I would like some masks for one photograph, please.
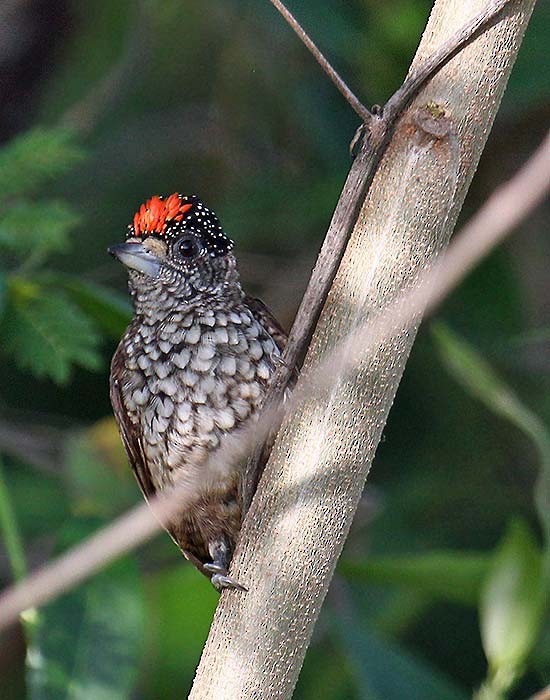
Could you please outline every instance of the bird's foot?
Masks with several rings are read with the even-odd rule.
[[[226,588],[246,592],[248,589],[230,577],[228,575],[227,569],[220,564],[214,562],[204,564],[203,567],[206,571],[212,573],[211,580],[212,585],[220,592]]]

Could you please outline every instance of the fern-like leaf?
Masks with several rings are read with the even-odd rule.
[[[25,195],[44,183],[62,174],[83,158],[82,150],[76,145],[75,139],[71,131],[61,128],[48,129],[44,128],[35,128],[16,137],[0,150],[0,192],[3,197],[21,194]]]
[[[92,322],[64,293],[58,290],[48,290],[47,295],[42,288],[25,288],[24,283],[17,280],[10,287],[10,313],[6,314],[6,321],[3,328],[4,340],[4,350],[13,357],[22,369],[29,370],[38,378],[48,377],[59,383],[64,383],[69,379],[72,365],[76,364],[93,370],[100,366],[101,360],[98,350],[99,336]]]

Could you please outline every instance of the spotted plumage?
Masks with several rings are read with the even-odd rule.
[[[210,458],[235,452],[227,448],[256,417],[287,337],[261,301],[243,295],[230,242],[214,213],[197,198],[174,194],[166,198],[154,197],[139,208],[128,231],[127,242],[109,250],[129,268],[129,285],[134,305],[134,317],[114,355],[111,372],[111,399],[128,455],[146,499],[183,479],[195,495],[195,502],[183,511],[169,530],[181,549],[217,586],[236,585],[226,574],[241,524],[241,481],[245,462]]]

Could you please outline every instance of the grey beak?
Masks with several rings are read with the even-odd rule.
[[[156,277],[159,275],[161,264],[158,258],[153,254],[143,247],[142,243],[123,243],[108,247],[108,253],[112,255],[127,267],[143,273],[151,277]]]

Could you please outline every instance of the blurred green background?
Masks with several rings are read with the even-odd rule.
[[[121,241],[134,211],[144,199],[155,193],[197,193],[217,212],[236,245],[244,287],[264,299],[288,328],[291,322],[349,166],[348,145],[358,121],[267,0],[114,0],[5,0],[0,6],[0,330],[0,518],[5,546],[0,553],[0,579],[4,588],[141,500],[123,453],[108,401],[108,362],[129,317],[124,270],[106,255],[106,246]],[[470,276],[421,329],[395,402],[355,523],[316,630],[295,695],[298,700],[370,700],[494,698],[525,699],[550,681],[550,625],[547,612],[550,524],[550,297],[548,211],[541,208]],[[0,637],[0,694],[3,700],[72,698],[80,700],[167,699],[186,697],[218,597],[206,580],[181,558],[167,535],[162,534]],[[383,103],[404,78],[431,7],[427,0],[303,0],[289,5],[366,104]],[[550,3],[538,4],[462,215],[465,220],[499,183],[510,177],[543,138],[550,110],[546,57],[550,23]]]

